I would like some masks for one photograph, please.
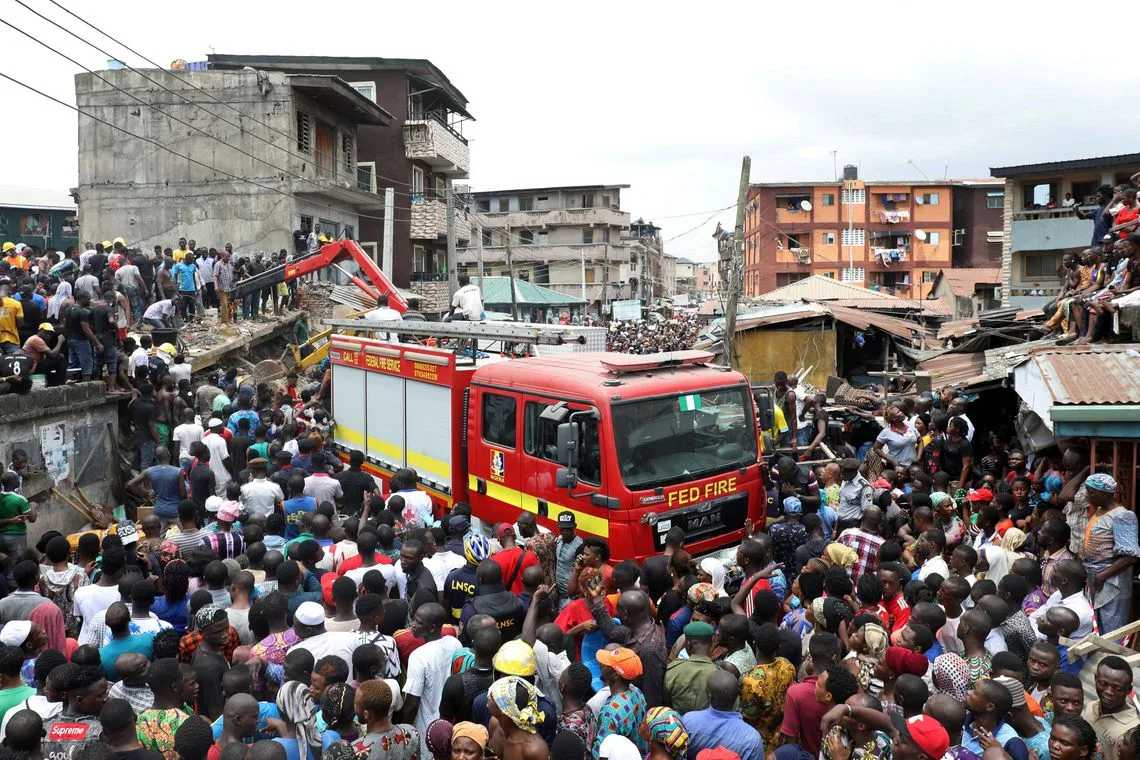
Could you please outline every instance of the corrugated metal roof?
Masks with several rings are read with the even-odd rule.
[[[813,275],[804,279],[757,296],[756,300],[781,303],[787,303],[802,300],[824,301],[853,298],[882,300],[884,301],[895,300],[893,296],[856,285],[846,283],[821,275]]]
[[[918,363],[918,370],[930,372],[932,385],[936,388],[953,387],[969,383],[982,376],[985,368],[985,356],[983,352],[973,353],[947,353]]]
[[[1054,172],[1109,168],[1121,166],[1134,166],[1140,164],[1140,154],[1122,154],[1117,155],[1023,165],[1000,167],[991,167],[991,175],[995,177],[1014,177],[1022,175]]]
[[[1049,389],[1055,404],[1138,404],[1140,400],[1140,355],[1137,346],[1124,347],[1118,346],[1065,346],[1046,349],[1032,353],[1031,359],[1037,366]]]
[[[525,280],[514,278],[516,300],[519,305],[541,305],[558,306],[579,305],[585,303],[583,299],[558,292],[554,290],[535,285]],[[483,303],[491,305],[504,305],[511,304],[510,277],[482,277],[479,283],[483,293]]]
[[[938,277],[946,282],[952,293],[960,297],[972,297],[975,291],[976,285],[1000,285],[1002,281],[1000,268],[950,268],[940,270]],[[934,287],[937,288],[937,279]]]

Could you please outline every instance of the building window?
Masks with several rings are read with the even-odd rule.
[[[306,216],[304,215],[300,217],[300,229],[301,229],[307,232],[312,230],[313,224],[313,218],[310,216]]]
[[[412,269],[413,273],[423,273],[427,272],[427,252],[425,247],[421,245],[414,245],[412,255]]]
[[[940,201],[939,193],[923,193],[919,195],[919,203],[922,205],[939,205]]]
[[[826,207],[827,206],[835,206],[835,194],[831,193],[826,193],[821,195],[821,205]]]
[[[350,82],[348,85],[354,89],[363,96],[374,103],[376,102],[375,90],[375,86],[374,82]]]
[[[935,280],[938,272],[931,270],[924,270],[922,274],[922,284],[932,284]]]
[[[498,211],[501,213],[510,212],[510,199],[508,198],[498,199]]]
[[[446,198],[447,191],[446,178],[442,175],[433,175],[433,178],[436,196],[441,199]]]
[[[1022,256],[1023,277],[1027,279],[1056,278],[1057,262],[1058,258],[1057,254],[1027,254]]]
[[[298,111],[296,116],[297,126],[297,149],[304,153],[312,153],[313,146],[312,123],[310,115],[304,112]]]
[[[418,166],[412,166],[412,194],[422,196],[424,192],[425,176],[424,170]]]
[[[492,240],[492,231],[487,229],[481,229],[481,237],[482,245],[487,246],[493,245]]]
[[[356,163],[354,137],[352,134],[342,133],[342,161],[346,172],[350,175]]]
[[[539,231],[537,234],[537,241],[538,245],[543,246],[547,246],[549,241],[549,237],[548,232],[544,231]]]
[[[924,241],[926,245],[940,245],[940,232],[926,232],[926,240]]]
[[[986,207],[989,208],[1004,208],[1004,192],[987,192]]]
[[[582,240],[583,244],[592,244],[594,241],[593,229],[588,227],[582,230]]]
[[[862,229],[849,229],[841,230],[841,245],[846,246],[861,246],[865,245],[865,231]]]
[[[582,199],[581,208],[592,208],[594,205],[594,193],[587,193],[582,195]]]
[[[493,272],[492,264],[488,263],[484,263],[483,266],[482,276],[487,277],[492,276]]]
[[[367,192],[377,194],[377,188],[375,166],[375,162],[364,162],[357,164],[357,179],[358,189]]]
[[[493,393],[484,393],[482,403],[482,417],[481,421],[482,435],[485,441],[513,449],[516,444],[516,438],[517,404],[515,398]]]
[[[519,197],[519,211],[533,211],[533,198],[529,197]]]
[[[834,272],[830,271],[827,271],[822,273],[822,277],[823,276],[829,279],[834,279]]]
[[[801,247],[800,238],[800,233],[785,234],[787,247],[790,249],[796,249]]]
[[[520,245],[533,245],[535,241],[535,236],[533,231],[528,229],[519,230],[519,241]]]
[[[865,272],[864,268],[858,267],[856,268],[844,268],[841,272],[841,281],[846,282],[863,282],[865,278]]]
[[[821,239],[823,245],[835,245],[835,234],[830,232],[826,233],[823,233]]]
[[[544,211],[549,209],[549,198],[546,196],[540,196],[536,198],[535,206],[536,210]]]
[[[860,205],[865,204],[866,200],[865,195],[865,189],[858,188],[856,189],[843,189],[841,192],[841,200],[844,205]]]
[[[584,281],[588,284],[595,283],[595,268],[591,267],[584,268],[583,275]]]
[[[778,273],[776,279],[776,287],[783,287],[805,279],[810,275],[807,273]]]

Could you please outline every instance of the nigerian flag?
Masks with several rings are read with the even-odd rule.
[[[679,405],[680,411],[693,411],[701,408],[701,397],[697,394],[687,395],[679,397]]]

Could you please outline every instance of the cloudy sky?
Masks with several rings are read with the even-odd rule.
[[[857,164],[866,180],[988,176],[988,167],[1135,151],[1133,109],[1111,95],[1135,90],[1136,69],[1105,71],[1101,47],[1080,42],[1086,14],[1035,4],[964,0],[949,6],[836,2],[581,2],[405,3],[326,0],[320,3],[197,0],[187,3],[57,1],[157,63],[203,60],[207,53],[382,56],[431,59],[464,92],[478,121],[470,125],[473,189],[600,183],[629,183],[622,207],[663,227],[670,252],[700,261],[716,258],[710,234],[718,219],[732,227],[734,212],[710,213],[734,203],[742,154],[752,155],[752,182],[832,179],[834,161]],[[65,190],[76,183],[76,114],[2,79],[4,170],[0,183]],[[90,31],[47,0],[4,0],[0,17],[92,69],[104,68],[108,56],[145,68],[143,59]],[[0,24],[0,71],[73,104],[76,66]],[[22,3],[63,24],[112,53],[104,55],[35,16]]]

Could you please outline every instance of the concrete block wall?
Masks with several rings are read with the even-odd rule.
[[[87,497],[110,508],[116,505],[111,486],[115,463],[110,435],[118,435],[119,426],[118,405],[120,400],[107,398],[103,382],[89,382],[52,388],[41,388],[24,395],[15,394],[0,396],[0,451],[5,467],[10,463],[12,450],[20,447],[27,452],[30,465],[39,471],[26,478],[23,490],[26,497],[39,504],[37,521],[29,526],[29,544],[33,544],[46,531],[57,530],[65,534],[78,531],[86,520],[59,499],[46,493],[53,484],[43,469],[45,454],[41,449],[41,429],[63,423],[66,441],[72,445],[73,453],[69,469],[72,482],[82,488]]]
[[[421,297],[419,310],[425,313],[445,313],[450,307],[450,287],[448,282],[437,282],[425,281],[425,282],[412,282],[410,289]]]

